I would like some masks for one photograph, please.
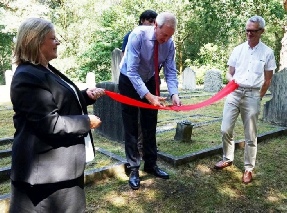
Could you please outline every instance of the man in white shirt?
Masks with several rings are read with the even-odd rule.
[[[234,159],[234,154],[235,146],[233,138],[233,132],[236,121],[240,113],[244,125],[245,141],[244,164],[245,170],[242,179],[243,183],[247,184],[252,181],[252,173],[255,165],[257,150],[257,123],[260,110],[260,102],[265,94],[270,85],[274,70],[276,69],[276,64],[273,50],[260,41],[261,35],[264,33],[265,21],[261,16],[254,16],[249,18],[246,24],[246,30],[247,41],[235,47],[228,61],[229,69],[226,75],[227,81],[235,80],[236,83],[239,84],[239,88],[227,96],[223,111],[223,118],[221,127],[223,148],[223,160],[222,160],[215,164],[215,169],[222,169],[231,165]]]

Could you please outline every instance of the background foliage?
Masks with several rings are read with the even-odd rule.
[[[114,48],[121,48],[122,39],[124,35],[138,25],[138,17],[145,9],[152,9],[158,12],[167,11],[173,12],[178,17],[178,27],[174,37],[177,49],[176,58],[178,73],[182,72],[186,66],[191,66],[197,74],[197,83],[202,83],[205,70],[213,68],[226,72],[226,63],[231,50],[237,45],[246,40],[244,31],[246,20],[253,15],[260,15],[265,18],[267,25],[262,41],[274,49],[278,65],[281,46],[281,40],[284,34],[284,28],[286,17],[281,0],[220,0],[216,1],[208,0],[193,1],[181,0],[144,0],[140,1],[134,0],[109,0],[105,1],[95,0],[25,0],[7,0],[0,3],[0,82],[3,83],[3,72],[11,67],[11,59],[13,47],[13,39],[20,23],[28,17],[41,17],[51,20],[56,27],[56,31],[61,42],[59,49],[59,58],[50,62],[76,81],[85,81],[86,72],[93,71],[96,75],[96,82],[111,80],[111,53]]]

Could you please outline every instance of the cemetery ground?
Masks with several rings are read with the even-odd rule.
[[[86,170],[97,169],[114,166],[115,170],[105,174],[91,176],[85,188],[87,197],[87,212],[177,212],[181,213],[190,212],[260,212],[264,213],[287,212],[287,166],[287,145],[286,132],[282,131],[273,137],[264,137],[284,128],[263,122],[261,112],[258,129],[261,140],[258,144],[257,164],[254,175],[254,181],[246,186],[241,181],[243,169],[243,161],[244,149],[239,145],[235,152],[235,158],[233,166],[217,171],[213,169],[214,164],[221,159],[222,154],[221,150],[199,158],[194,158],[180,165],[175,165],[159,157],[158,164],[170,174],[170,179],[164,180],[154,177],[142,171],[143,162],[140,170],[141,186],[137,191],[131,190],[127,182],[128,178],[125,173],[120,159],[124,159],[124,148],[123,143],[115,142],[101,136],[98,132],[94,132],[95,145],[99,148],[94,161],[88,165]],[[160,111],[157,132],[157,143],[159,151],[159,155],[177,158],[221,146],[220,132],[221,117],[224,99],[209,106],[188,112]],[[13,112],[10,103],[1,103],[0,108],[0,138],[7,138],[12,137],[14,132],[12,120]],[[180,142],[174,140],[176,123],[184,120],[192,122],[194,126],[190,142]],[[191,97],[188,93],[184,94],[183,103],[188,104],[196,103],[207,99],[211,94],[200,92]],[[1,175],[0,195],[8,195],[10,190],[9,180]],[[244,137],[241,119],[239,118],[236,124],[235,133],[235,141],[241,141]],[[1,158],[0,164],[1,168],[9,167],[11,160],[9,156]],[[0,150],[11,149],[11,142],[0,146]],[[267,96],[263,100],[261,108],[271,96]],[[88,112],[94,111],[90,107]],[[102,153],[112,153],[107,155]],[[9,201],[4,199],[4,203]]]

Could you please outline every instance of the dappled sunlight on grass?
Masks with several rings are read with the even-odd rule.
[[[117,169],[117,170],[115,174],[115,176],[118,180],[123,181],[127,181],[128,179],[128,178],[123,169],[121,168]]]
[[[144,180],[141,181],[141,185],[144,186],[143,189],[145,191],[150,188],[152,187],[155,182],[155,179],[152,177],[147,178],[149,179],[145,178],[143,178],[145,179],[141,178],[142,179]],[[149,194],[147,198],[150,199],[154,199],[155,193],[154,195],[155,191],[153,190],[152,189],[153,193]]]
[[[115,178],[108,183],[102,188],[103,183],[101,181],[96,184],[90,185],[86,188],[87,200],[92,202],[88,209],[91,210],[87,212],[146,212],[146,203],[152,203],[156,201],[158,194],[157,188],[153,189],[154,182],[155,178],[150,178],[144,174],[140,173],[141,179],[141,186],[139,190],[131,190],[127,182],[128,178],[124,182],[119,180],[118,178]],[[101,195],[97,194],[98,191]],[[98,211],[99,208],[102,211]],[[116,190],[111,190],[113,188]],[[101,193],[104,191],[106,193]]]
[[[276,189],[270,188],[266,190],[266,196],[267,200],[273,203],[277,203],[283,200],[286,200],[287,198],[287,196],[282,193],[278,190]]]
[[[128,204],[128,200],[126,199],[124,198],[126,197],[118,196],[119,195],[115,192],[113,191],[105,197],[106,202],[108,202],[117,207],[121,207],[126,205]]]
[[[223,197],[230,199],[240,199],[243,195],[241,191],[246,185],[242,183],[242,178],[243,172],[242,168],[239,167],[235,165],[233,165],[220,170],[215,170],[214,168],[214,175],[216,175],[216,183],[214,183],[215,186],[218,193]],[[242,159],[237,159],[237,161],[239,160],[240,161]]]
[[[205,165],[200,164],[198,165],[197,166],[194,171],[195,172],[202,174],[200,175],[205,175],[213,173],[212,172],[212,171],[209,167]]]
[[[238,190],[234,189],[235,188],[230,187],[227,185],[225,185],[218,189],[218,192],[225,196],[227,196],[231,198],[235,198],[235,199],[240,197],[240,194],[238,194]]]
[[[142,171],[142,164],[140,170],[141,186],[139,190],[133,191],[128,184],[128,178],[123,171],[117,171],[122,175],[102,181],[98,181],[86,187],[87,201],[87,213],[101,212],[113,212],[117,213],[134,212],[177,212],[179,213],[192,212],[266,212],[270,213],[277,212],[286,212],[286,202],[287,190],[286,181],[287,169],[283,166],[287,164],[286,152],[287,152],[285,136],[275,139],[269,140],[258,145],[258,163],[255,172],[255,177],[253,182],[247,185],[241,182],[244,167],[243,162],[244,149],[239,149],[235,151],[234,165],[219,171],[213,169],[214,164],[221,159],[221,154],[209,156],[203,159],[198,159],[194,161],[178,167],[174,167],[161,161],[158,162],[159,166],[169,172],[170,176],[170,180],[163,180],[152,176]]]

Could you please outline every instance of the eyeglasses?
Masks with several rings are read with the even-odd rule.
[[[250,30],[246,29],[245,32],[248,33],[256,33],[260,31],[261,30],[263,30],[261,28],[257,30]]]

